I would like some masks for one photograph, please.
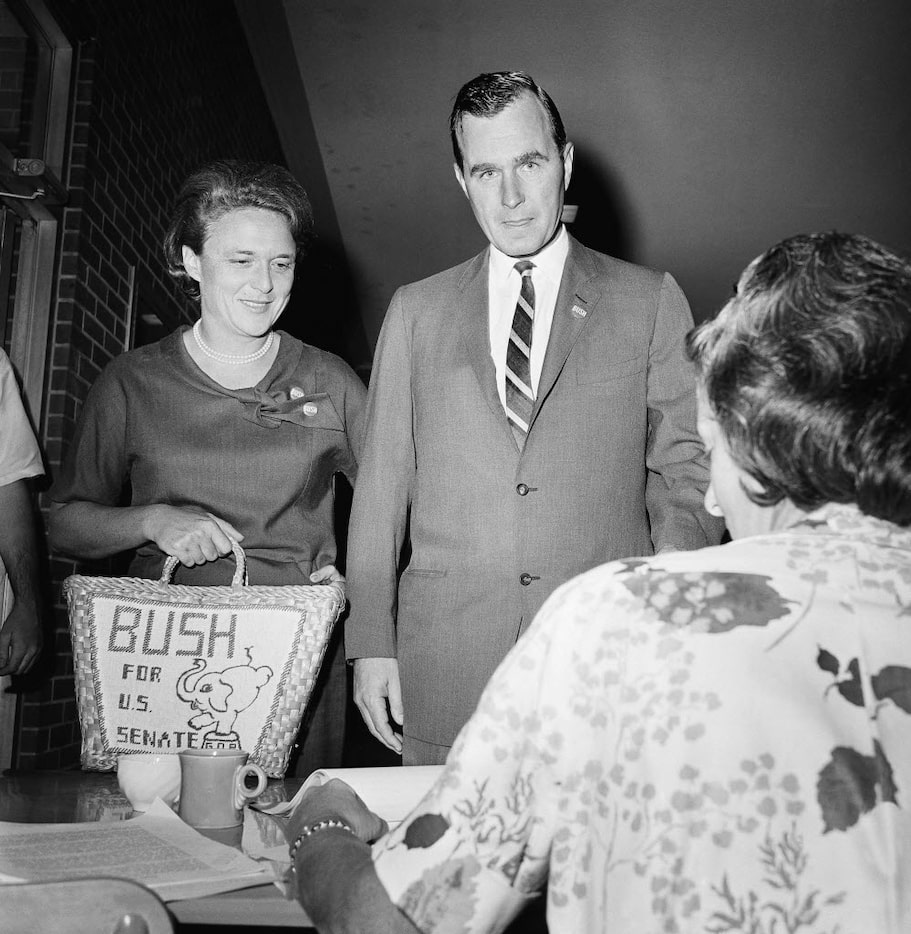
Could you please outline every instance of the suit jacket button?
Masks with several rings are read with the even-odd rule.
[[[528,573],[524,573],[520,575],[520,582],[523,586],[527,586],[531,583],[534,578]]]
[[[521,496],[525,496],[529,491],[529,487],[524,483],[519,483],[516,487],[516,492]]]

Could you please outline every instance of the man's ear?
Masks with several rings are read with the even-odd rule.
[[[453,165],[454,174],[458,183],[466,197],[468,197],[467,189],[463,173],[461,168],[458,164],[454,162]]]
[[[572,175],[574,152],[574,146],[572,142],[567,141],[564,147],[563,155],[564,179],[564,191],[568,190]]]
[[[200,281],[201,277],[200,266],[200,258],[190,247],[185,244],[182,247],[182,259],[184,267],[188,275],[196,281]]]

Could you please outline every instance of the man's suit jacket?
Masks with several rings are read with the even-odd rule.
[[[458,266],[395,292],[379,338],[368,398],[367,437],[353,500],[347,563],[351,612],[345,628],[347,657],[398,657],[402,682],[406,736],[448,746],[469,716],[487,680],[548,595],[568,578],[613,558],[649,554],[661,548],[691,549],[718,542],[722,526],[705,512],[702,500],[708,481],[707,459],[695,431],[694,377],[683,351],[683,337],[693,323],[686,299],[672,277],[591,251],[571,238],[527,440],[520,453],[498,396],[489,344],[487,251]],[[404,541],[410,541],[411,558],[398,581],[397,564]]]

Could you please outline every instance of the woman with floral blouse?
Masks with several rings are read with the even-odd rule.
[[[725,309],[688,338],[700,385],[700,432],[713,462],[706,508],[725,516],[733,541],[720,547],[606,564],[557,589],[490,683],[472,720],[465,726],[438,782],[402,825],[368,845],[384,828],[345,785],[332,783],[304,797],[289,829],[299,899],[321,930],[460,932],[501,930],[533,899],[544,894],[550,932],[818,934],[905,934],[911,930],[911,332],[911,265],[863,237],[835,234],[791,237],[749,264]]]

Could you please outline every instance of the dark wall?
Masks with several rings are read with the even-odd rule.
[[[315,237],[301,266],[291,302],[282,319],[282,326],[306,341],[337,353],[356,366],[369,358],[370,349],[352,282],[349,264],[310,111],[309,104],[281,0],[234,0],[278,130],[289,168],[306,188],[314,211]]]
[[[167,330],[194,313],[164,272],[160,245],[171,205],[181,180],[200,163],[219,157],[285,161],[233,4],[214,0],[148,0],[126,3],[116,0],[60,0],[52,6],[75,49],[74,94],[64,181],[71,197],[62,215],[61,247],[51,339],[52,360],[44,442],[51,477],[65,452],[83,399],[104,364],[127,347],[131,317],[158,315]],[[65,611],[59,602],[61,580],[76,568],[71,562],[55,558],[51,563],[54,629],[46,657],[28,681],[19,734],[18,766],[22,768],[57,767],[78,762],[79,736]]]
[[[911,251],[911,120],[908,102],[911,73],[911,7],[906,0],[570,0],[560,3],[531,0],[461,0],[455,3],[284,0],[367,332],[374,339],[394,287],[466,259],[485,243],[453,178],[446,120],[458,86],[483,70],[526,69],[554,95],[576,148],[577,168],[569,199],[580,206],[575,229],[581,239],[635,261],[669,270],[679,279],[700,319],[716,311],[745,263],[771,243],[795,232],[835,228],[867,234],[899,250]]]

